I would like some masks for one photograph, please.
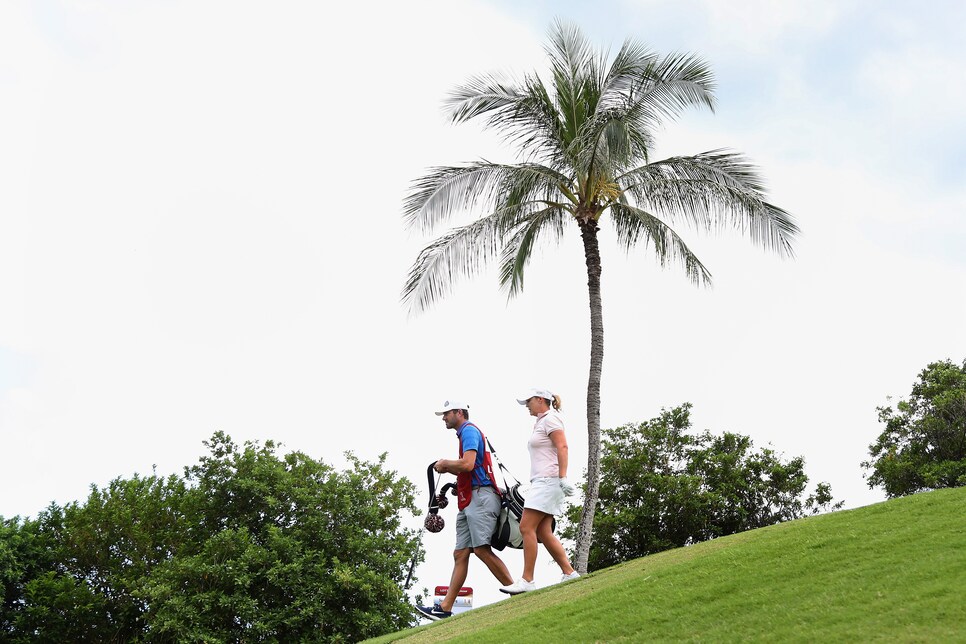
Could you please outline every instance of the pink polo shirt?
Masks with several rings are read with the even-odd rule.
[[[533,431],[528,443],[531,462],[531,470],[530,475],[531,479],[543,477],[559,477],[559,469],[557,449],[553,444],[549,436],[553,431],[564,430],[563,420],[557,411],[551,409],[537,416]]]

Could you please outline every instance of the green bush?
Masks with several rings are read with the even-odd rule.
[[[591,571],[650,554],[805,516],[833,507],[829,484],[819,483],[814,494],[804,497],[808,479],[804,472],[804,460],[799,457],[785,461],[771,449],[756,450],[750,438],[733,432],[717,436],[709,432],[691,433],[690,404],[686,403],[642,424],[629,424],[603,431],[600,492],[595,516],[594,539],[587,566]],[[573,539],[582,507],[570,505],[563,536]]]
[[[875,442],[869,446],[870,460],[861,463],[870,472],[867,476],[869,487],[883,487],[888,497],[893,498],[927,490],[966,486],[966,361],[960,366],[946,360],[931,363],[920,373],[909,398],[898,402],[894,409],[891,405],[877,408],[879,420],[886,426]]]
[[[5,591],[0,624],[0,641],[353,641],[393,631],[410,624],[413,614],[401,586],[412,558],[423,559],[417,532],[401,528],[400,512],[416,512],[413,484],[384,469],[385,455],[373,464],[348,455],[351,467],[343,473],[298,451],[279,457],[275,443],[237,445],[221,432],[205,443],[211,452],[180,476],[116,479],[103,489],[93,487],[86,502],[49,507],[32,520],[5,520],[0,527],[0,577]]]

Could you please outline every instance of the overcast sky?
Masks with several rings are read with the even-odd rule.
[[[737,235],[685,237],[714,276],[714,289],[696,289],[676,270],[661,270],[645,252],[626,257],[606,223],[602,227],[605,350],[601,425],[651,419],[663,408],[691,401],[696,429],[741,432],[789,457],[802,455],[812,482],[827,481],[849,508],[880,501],[883,494],[867,488],[859,465],[879,431],[875,407],[907,394],[917,374],[930,360],[966,358],[966,119],[966,45],[960,35],[966,12],[962,2],[766,1],[434,2],[204,2],[57,2],[17,0],[0,3],[0,516],[34,515],[50,502],[67,503],[120,475],[179,472],[203,453],[202,440],[221,429],[239,441],[272,438],[341,467],[346,449],[370,460],[387,450],[391,466],[423,488],[427,463],[456,453],[456,441],[431,412],[447,397],[467,398],[478,423],[517,477],[528,472],[525,444],[532,422],[513,397],[533,384],[553,388],[564,400],[574,479],[586,463],[585,393],[590,345],[585,273],[576,229],[560,246],[540,248],[521,297],[507,303],[493,271],[461,284],[452,297],[428,313],[411,318],[398,302],[401,285],[416,254],[430,239],[404,230],[400,205],[410,182],[431,166],[479,159],[514,161],[514,152],[475,125],[449,126],[439,109],[446,91],[477,72],[522,73],[541,68],[547,29],[555,16],[581,25],[593,41],[614,51],[630,36],[662,53],[690,50],[708,59],[717,74],[719,106],[715,113],[689,112],[661,133],[656,158],[726,147],[745,152],[762,168],[772,201],[794,214],[803,231],[793,261],[768,255]],[[431,558],[420,570],[419,587],[447,583],[456,509],[444,511],[448,529],[425,539]],[[478,561],[468,578],[481,604],[501,597]],[[548,584],[560,574],[541,552],[537,583]],[[506,559],[517,576],[523,560],[514,552]]]

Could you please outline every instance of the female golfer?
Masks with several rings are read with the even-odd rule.
[[[563,546],[552,532],[553,516],[563,514],[565,498],[574,492],[576,488],[567,480],[568,458],[568,446],[560,413],[561,405],[560,397],[545,389],[533,389],[516,402],[526,406],[529,412],[536,420],[528,445],[531,461],[531,484],[525,500],[523,513],[520,524],[520,531],[523,538],[524,566],[522,577],[510,585],[501,587],[502,592],[512,595],[535,590],[534,573],[538,542],[543,543],[550,555],[560,567],[563,574],[562,581],[574,580],[580,576],[573,568]]]

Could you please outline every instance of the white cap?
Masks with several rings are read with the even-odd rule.
[[[444,415],[447,411],[459,409],[460,410],[469,410],[469,405],[462,401],[457,399],[449,399],[443,403],[441,411],[437,411],[434,413],[438,416]]]
[[[553,401],[554,394],[549,389],[535,388],[531,388],[522,398],[518,398],[517,402],[522,405],[525,405],[530,398],[535,397],[542,398]]]

